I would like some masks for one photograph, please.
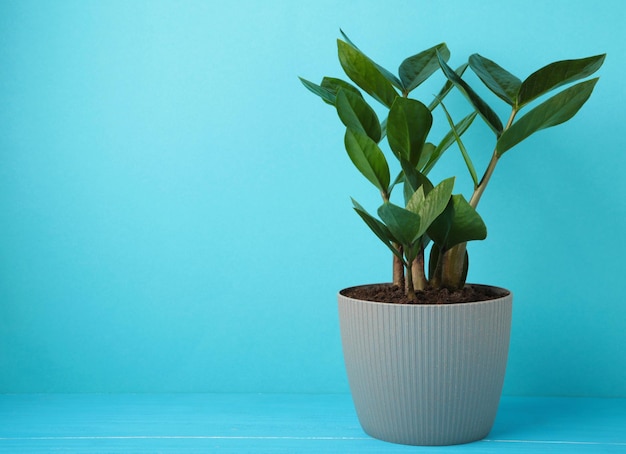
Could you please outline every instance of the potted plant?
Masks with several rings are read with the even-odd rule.
[[[587,79],[602,66],[605,55],[554,62],[534,72],[523,81],[485,57],[475,54],[454,71],[448,64],[451,53],[444,42],[404,59],[396,76],[370,59],[342,32],[343,39],[337,40],[339,61],[350,81],[326,76],[319,85],[301,78],[306,87],[334,108],[345,127],[344,146],[353,164],[382,196],[376,217],[353,199],[353,208],[375,235],[391,250],[393,259],[392,282],[348,288],[339,292],[339,313],[343,349],[349,383],[359,421],[367,434],[383,440],[412,445],[441,445],[465,443],[483,438],[489,433],[495,419],[503,383],[509,344],[512,304],[511,291],[490,285],[466,284],[469,241],[486,239],[487,229],[476,208],[502,155],[538,130],[561,124],[574,116],[590,96],[598,78]],[[469,197],[454,193],[454,176],[435,184],[427,176],[446,150],[457,144],[474,184]],[[461,138],[479,116],[494,133],[492,157],[480,178]],[[505,123],[462,77],[469,66],[489,90],[511,107],[509,118]],[[458,89],[468,100],[474,111],[455,123],[443,100],[452,89]],[[413,91],[434,74],[444,74],[444,85],[428,104],[413,98]],[[430,136],[435,111],[450,129],[440,140],[433,141]],[[362,92],[381,105],[383,114],[378,114]],[[567,84],[571,85],[555,94],[551,93]]]

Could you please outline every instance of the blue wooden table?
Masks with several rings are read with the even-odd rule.
[[[495,426],[486,440],[466,445],[434,448],[400,446],[372,439],[363,433],[358,423],[349,395],[235,394],[111,394],[107,395],[21,394],[15,395],[0,395],[0,453],[210,453],[214,452],[239,453],[385,453],[389,452],[486,453],[626,453],[626,399],[550,398],[525,398],[503,397]]]

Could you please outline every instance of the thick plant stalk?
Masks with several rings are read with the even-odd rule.
[[[415,291],[416,290],[425,290],[428,284],[424,268],[424,250],[422,247],[418,255],[413,262],[412,271],[412,278]]]
[[[469,202],[470,205],[474,208],[476,208],[489,182],[497,164],[499,157],[496,149],[494,149],[492,157],[484,174],[479,184],[475,189]],[[513,108],[509,118],[503,132],[507,130],[512,124],[515,117],[517,113],[517,109]]]
[[[441,286],[450,289],[460,289],[465,285],[464,272],[464,264],[466,252],[466,247],[467,243],[461,243],[446,251],[443,255],[442,259],[441,278]]]
[[[407,282],[406,293],[407,298],[412,302],[416,302],[417,300],[414,287],[413,280],[413,262],[409,262],[407,269],[406,278]]]
[[[405,284],[404,265],[402,261],[399,257],[394,254],[393,257],[393,284],[401,288],[405,288]],[[394,247],[402,253],[402,246],[395,244]]]

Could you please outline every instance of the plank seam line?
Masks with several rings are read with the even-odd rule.
[[[147,435],[143,436],[44,436],[22,437],[0,437],[0,441],[31,441],[44,440],[51,441],[56,440],[60,441],[77,440],[134,440],[153,439],[155,440],[164,439],[217,440],[314,440],[348,440],[371,440],[374,438],[368,437],[351,437],[315,436],[308,437],[304,436],[154,436]],[[483,443],[508,443],[543,444],[582,445],[605,446],[626,446],[626,442],[603,442],[581,441],[547,440],[527,440],[505,439],[484,439],[479,441]]]
[[[598,445],[621,446],[626,446],[626,442],[605,442],[583,441],[576,441],[554,440],[527,440],[505,439],[483,439],[482,442],[499,443],[516,443],[539,444],[553,444],[576,445]]]
[[[371,437],[323,437],[287,436],[150,436],[146,436],[58,436],[14,437],[0,437],[0,440],[62,440],[106,440],[161,439],[206,439],[213,440],[217,439],[248,440],[314,440],[367,440]]]

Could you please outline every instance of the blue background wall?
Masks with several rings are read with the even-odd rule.
[[[523,395],[626,396],[626,306],[624,266],[626,251],[626,141],[625,137],[626,3],[619,1],[423,1],[347,2],[271,2],[201,2],[121,1],[1,2],[0,16],[0,392],[347,392],[339,341],[335,294],[343,286],[389,280],[389,255],[350,209],[350,195],[374,210],[377,201],[367,182],[353,169],[342,147],[343,132],[332,110],[301,87],[297,75],[318,81],[325,75],[341,75],[334,44],[340,26],[374,59],[393,70],[406,56],[446,40],[456,66],[476,51],[494,60],[522,78],[553,60],[609,53],[593,97],[573,121],[538,134],[504,156],[480,208],[490,230],[487,242],[473,244],[470,280],[506,286],[515,292],[514,324],[505,394]],[[479,127],[465,141],[479,165],[489,157],[488,131]],[[435,179],[462,173],[457,188],[469,190],[459,153],[451,150]],[[448,101],[457,118],[469,110],[465,100],[453,94]],[[441,80],[417,94],[428,101]],[[481,91],[493,105],[503,106],[488,93]]]

